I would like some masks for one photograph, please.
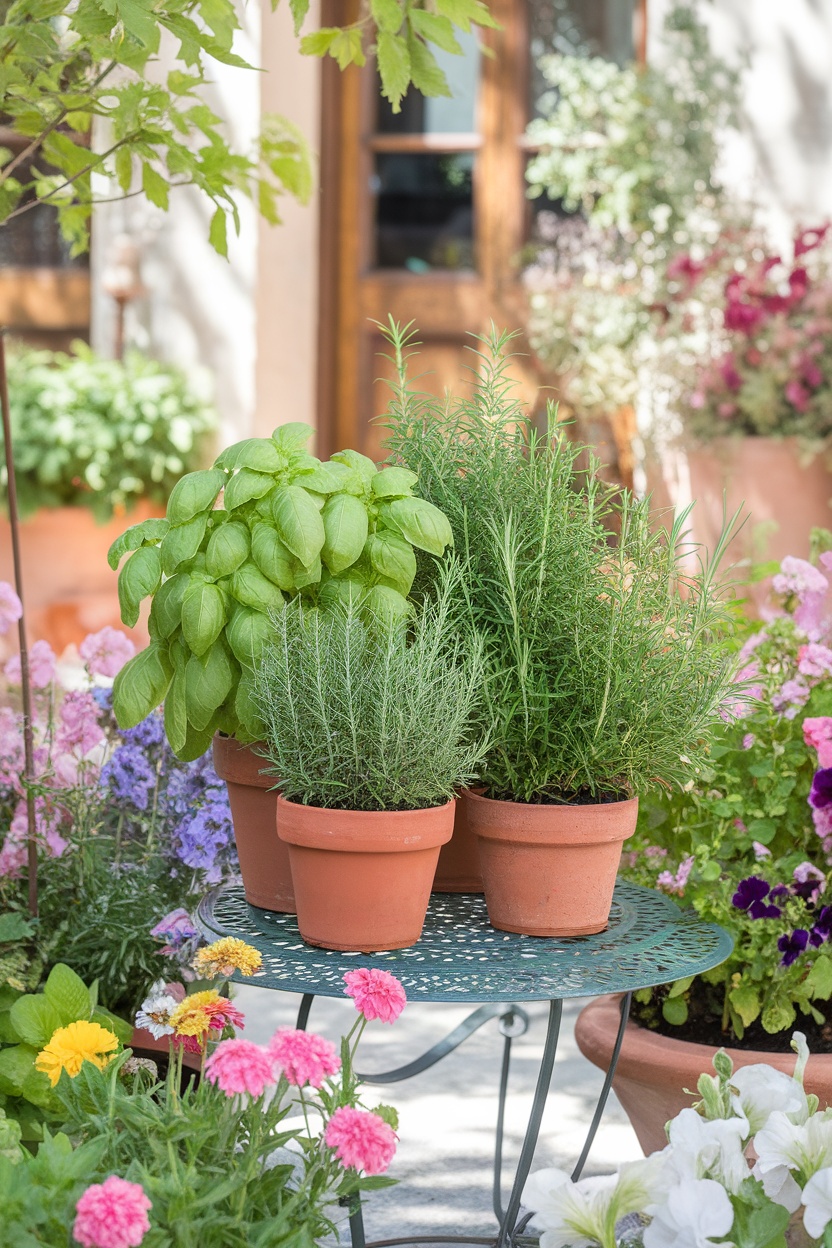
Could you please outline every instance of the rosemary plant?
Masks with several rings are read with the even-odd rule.
[[[284,797],[310,805],[353,810],[412,810],[445,804],[458,788],[474,780],[485,747],[477,720],[483,690],[483,644],[461,627],[452,607],[460,595],[458,571],[442,569],[437,595],[424,598],[407,627],[370,616],[353,604],[339,604],[324,612],[294,600],[274,616],[275,641],[262,653],[255,686],[274,774],[279,777]]]
[[[594,459],[572,440],[550,405],[542,433],[523,410],[508,372],[510,334],[494,332],[483,342],[471,398],[439,401],[417,393],[408,382],[409,331],[391,323],[388,334],[399,376],[386,422],[392,461],[418,472],[422,494],[448,515],[463,568],[462,601],[470,625],[485,638],[487,708],[494,731],[481,776],[488,796],[527,802],[598,802],[640,794],[654,784],[685,784],[701,764],[733,681],[733,662],[719,638],[731,618],[716,574],[731,530],[730,524],[709,561],[684,542],[684,516],[667,531],[651,515],[647,504],[613,492],[596,478]]]

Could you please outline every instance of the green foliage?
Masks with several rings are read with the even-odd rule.
[[[479,708],[483,672],[481,643],[461,632],[451,604],[461,589],[458,572],[445,575],[436,600],[425,600],[407,627],[353,603],[322,612],[295,602],[274,618],[275,640],[262,653],[256,679],[256,696],[265,725],[269,754],[285,797],[316,806],[356,810],[411,810],[443,804],[474,778],[483,751],[474,717]]]
[[[287,596],[302,595],[308,604],[335,602],[353,595],[375,613],[398,619],[408,615],[407,597],[417,568],[413,547],[441,556],[451,539],[450,525],[435,507],[412,493],[417,479],[411,474],[381,472],[369,458],[347,449],[325,464],[304,450],[313,430],[302,423],[279,426],[271,438],[244,440],[224,450],[211,469],[188,473],[171,490],[164,527],[156,523],[132,527],[113,544],[108,558],[113,569],[129,553],[118,580],[123,622],[135,624],[143,598],[151,596],[150,645],[123,668],[114,682],[114,706],[120,727],[133,727],[164,700],[166,729],[172,749],[182,758],[195,758],[205,751],[217,730],[251,742],[263,734],[247,694],[244,673],[251,674],[270,635],[269,613],[279,613]]]
[[[177,370],[130,352],[123,363],[99,358],[85,344],[76,343],[72,355],[44,351],[16,350],[9,359],[9,388],[19,504],[24,517],[43,507],[85,505],[102,521],[129,508],[139,498],[164,503],[175,481],[199,462],[216,418]]]
[[[75,1204],[100,1166],[105,1144],[104,1139],[87,1141],[76,1149],[65,1134],[50,1135],[47,1131],[35,1157],[27,1154],[17,1160],[0,1154],[0,1204],[4,1214],[0,1228],[0,1248],[41,1248],[45,1245],[64,1248],[75,1216]]]
[[[492,332],[478,358],[479,371],[471,398],[437,402],[408,388],[405,332],[393,325],[389,331],[400,377],[387,420],[392,461],[416,472],[425,496],[448,516],[465,574],[464,606],[472,627],[484,635],[487,653],[487,702],[496,726],[481,778],[492,796],[524,801],[598,800],[643,792],[656,783],[684,784],[703,760],[732,678],[732,662],[715,641],[727,618],[715,574],[723,546],[695,575],[685,570],[684,517],[668,532],[651,517],[647,504],[605,495],[593,471],[578,468],[584,449],[570,440],[551,409],[547,434],[540,433],[520,405],[508,373],[510,335]]]

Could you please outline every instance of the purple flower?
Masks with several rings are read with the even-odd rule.
[[[816,946],[829,941],[832,936],[832,906],[824,906],[819,913],[814,923],[810,937],[811,943]]]
[[[832,805],[832,768],[824,768],[816,771],[813,777],[810,793],[808,800],[810,805],[819,810]]]
[[[790,893],[790,888],[784,884],[779,884],[772,887],[769,895],[769,899],[772,900],[789,897]]]
[[[778,940],[778,948],[783,955],[780,965],[784,967],[791,966],[806,949],[809,941],[809,933],[803,929],[796,929],[789,935],[783,934]]]
[[[229,844],[232,838],[232,826],[227,798],[218,791],[216,797],[204,804],[180,830],[180,846],[178,855],[185,864],[195,869],[211,870],[220,850]]]
[[[809,902],[815,902],[826,883],[826,878],[823,872],[808,862],[803,862],[794,869],[793,876],[795,881],[792,887],[794,894]]]
[[[736,909],[747,910],[754,902],[759,902],[769,895],[770,888],[764,879],[758,876],[751,876],[742,880],[732,898],[732,904]]]
[[[189,958],[198,941],[199,933],[186,910],[180,907],[166,914],[149,933],[153,937],[167,942],[160,951],[162,954],[175,956],[181,954]]]
[[[117,798],[130,802],[138,810],[146,810],[157,781],[156,773],[142,750],[136,745],[129,743],[119,747],[101,772],[102,783],[109,786]]]
[[[123,741],[137,746],[145,750],[156,748],[165,743],[165,737],[164,722],[161,715],[153,712],[132,729],[123,730],[121,734]]]

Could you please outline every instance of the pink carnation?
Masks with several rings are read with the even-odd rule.
[[[75,690],[67,693],[61,705],[59,716],[60,724],[55,738],[59,750],[77,750],[82,756],[105,742],[106,738],[99,722],[99,707],[91,693]]]
[[[272,1060],[278,1064],[290,1084],[301,1087],[308,1083],[318,1089],[327,1077],[333,1075],[340,1069],[341,1063],[334,1046],[322,1036],[282,1026],[268,1042],[267,1051]]]
[[[23,611],[22,604],[16,592],[8,582],[0,582],[0,635],[6,634],[13,625],[21,619]]]
[[[803,721],[803,734],[806,745],[816,750],[818,754],[818,760],[820,768],[827,768],[832,767],[832,717],[826,716],[806,717]]]
[[[396,1134],[384,1120],[374,1113],[344,1106],[334,1112],[326,1128],[324,1135],[325,1143],[334,1150],[337,1157],[343,1165],[373,1175],[381,1174],[387,1169],[396,1151]]]
[[[29,666],[31,683],[34,688],[42,689],[50,685],[55,676],[56,668],[56,659],[51,647],[46,640],[37,640],[29,650]],[[10,683],[21,684],[21,664],[19,655],[14,655],[7,662],[4,669],[5,674]]]
[[[228,1039],[220,1043],[205,1063],[205,1075],[209,1082],[217,1084],[222,1092],[229,1097],[243,1092],[259,1098],[266,1088],[274,1084],[273,1061],[266,1049],[251,1041],[240,1039]]]
[[[91,674],[107,677],[115,677],[121,669],[135,654],[135,646],[126,634],[120,630],[107,626],[97,632],[89,634],[80,644],[79,653]]]
[[[95,1184],[86,1189],[76,1204],[76,1217],[73,1229],[74,1239],[85,1248],[138,1248],[150,1227],[147,1211],[153,1206],[141,1185],[112,1175],[101,1184]]]
[[[392,1023],[399,1017],[407,1002],[405,990],[399,980],[388,972],[373,968],[362,968],[346,973],[343,978],[347,986],[345,990],[346,994],[355,1000],[356,1009],[368,1020],[378,1019],[385,1023]]]

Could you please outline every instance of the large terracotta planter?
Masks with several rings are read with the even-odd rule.
[[[398,812],[365,812],[316,808],[278,798],[277,826],[281,839],[288,844],[301,937],[309,944],[336,950],[370,952],[407,947],[417,942],[421,934],[441,845],[450,839],[453,827],[455,801],[440,807]]]
[[[483,893],[483,886],[479,860],[479,842],[468,826],[466,804],[459,799],[456,806],[452,838],[441,847],[432,891],[439,893]]]
[[[235,739],[217,734],[213,741],[213,763],[218,776],[226,782],[234,827],[235,840],[246,897],[251,904],[263,909],[285,913],[295,913],[295,901],[287,846],[279,839],[276,826],[277,812],[277,796],[274,777],[260,773],[268,763],[262,756],[263,745],[241,746]]]
[[[623,842],[635,831],[639,799],[587,805],[543,805],[495,800],[469,791],[463,795],[469,828],[479,838],[480,862],[489,917],[494,928],[536,936],[576,936],[600,932],[607,926]]]
[[[664,1036],[628,1022],[612,1087],[629,1118],[645,1155],[663,1148],[667,1142],[664,1126],[670,1119],[697,1100],[696,1085],[701,1073],[712,1073],[712,1060],[717,1048]],[[580,1012],[575,1029],[576,1041],[583,1055],[605,1072],[608,1068],[620,1020],[619,997],[602,997],[593,1001]],[[832,1054],[811,1054],[804,1081],[806,1091],[818,1095],[821,1110],[832,1104]],[[794,1072],[796,1057],[792,1051],[777,1053],[726,1048],[735,1068],[764,1063],[789,1074]],[[694,1095],[685,1094],[688,1088]]]
[[[165,515],[163,506],[140,501],[130,512],[99,525],[90,511],[82,506],[41,510],[21,524],[21,548],[28,629],[31,637],[47,639],[58,654],[68,645],[80,643],[87,634],[108,625],[127,631],[140,649],[147,644],[148,636],[144,621],[149,607],[145,604],[142,618],[135,628],[128,629],[121,623],[117,591],[117,573],[111,570],[107,562],[109,546],[128,527],[150,517]],[[11,539],[8,521],[0,515],[0,580],[13,581]]]

